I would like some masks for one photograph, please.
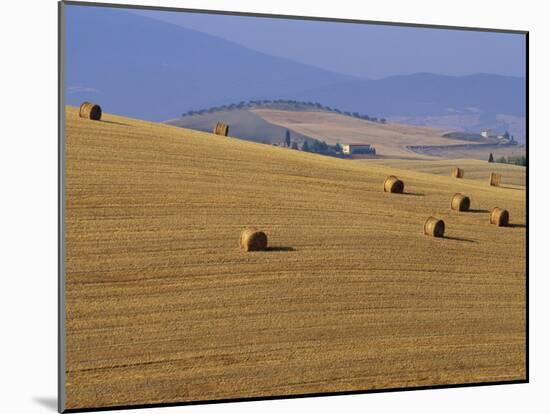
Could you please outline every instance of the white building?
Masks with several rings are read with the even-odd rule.
[[[481,131],[481,136],[484,138],[495,138],[496,136],[496,135],[492,129],[486,129]]]
[[[341,145],[342,149],[342,152],[349,155],[354,154],[372,154],[373,152],[373,148],[369,145],[371,144],[343,144]]]

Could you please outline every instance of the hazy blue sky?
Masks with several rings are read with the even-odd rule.
[[[525,77],[525,46],[524,35],[516,34],[418,28],[379,25],[324,22],[188,13],[183,12],[133,11],[138,14],[218,36],[255,50],[344,74],[373,79],[396,75],[426,72],[449,75],[464,75],[476,73],[490,73]]]

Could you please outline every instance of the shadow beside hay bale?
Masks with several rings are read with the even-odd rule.
[[[473,213],[487,213],[490,211],[486,209],[469,209],[468,212]]]
[[[518,223],[510,223],[509,222],[508,227],[513,228],[526,228],[526,224]]]
[[[510,189],[512,190],[521,191],[525,191],[525,188],[519,188],[507,185],[499,185],[500,188]]]
[[[128,124],[124,123],[115,121],[103,120],[102,123],[112,124],[114,125],[127,126],[131,126]]]
[[[472,243],[477,243],[477,241],[470,239],[460,237],[448,236],[442,236],[442,238],[449,240],[460,241]]]
[[[266,248],[265,251],[282,252],[288,252],[295,251],[296,249],[292,247],[288,246],[270,246]]]

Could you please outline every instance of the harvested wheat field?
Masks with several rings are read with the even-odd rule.
[[[375,147],[377,155],[385,157],[395,158],[434,159],[432,156],[423,154],[419,151],[413,151],[410,147],[411,143],[421,146],[443,146],[472,144],[468,141],[446,138],[442,137],[444,130],[418,126],[393,123],[384,124],[363,120],[340,114],[310,111],[291,111],[267,109],[255,109],[251,111],[261,117],[268,122],[320,140],[325,141],[329,144],[341,144],[350,143],[369,144]]]
[[[488,185],[491,171],[502,175],[502,186],[524,190],[526,183],[526,168],[521,166],[500,163],[469,159],[441,160],[411,160],[389,159],[383,159],[381,160],[355,160],[355,162],[364,163],[374,163],[391,167],[422,172],[439,175],[450,175],[453,168],[458,166],[465,171],[463,179],[480,181]]]
[[[372,164],[338,159],[105,114],[100,122],[78,118],[78,108],[67,107],[66,147],[66,357],[67,409],[302,394],[525,379],[525,192],[469,179],[466,165],[464,180],[450,178],[450,169],[442,176]],[[251,226],[265,231],[269,240],[267,251],[246,252],[238,246],[241,230]],[[423,225],[429,215],[445,220],[445,238],[424,236]],[[491,226],[488,213],[495,205],[509,210],[511,227]],[[403,194],[383,193],[383,181],[394,174],[407,183]],[[470,196],[470,212],[450,211],[450,198],[458,192]]]

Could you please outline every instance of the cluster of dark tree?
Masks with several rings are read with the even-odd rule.
[[[510,144],[517,144],[517,142],[515,139],[513,135],[512,135],[506,130],[502,136],[503,139],[507,141],[509,141]]]
[[[518,143],[515,139],[513,135],[506,131],[502,134],[501,138],[497,140],[493,135],[493,137],[485,138],[480,134],[476,133],[456,131],[441,135],[446,138],[458,139],[460,140],[478,142],[496,142],[501,145],[517,145]]]
[[[264,108],[308,110],[314,109],[341,114],[373,122],[386,123],[386,119],[384,118],[372,117],[365,114],[360,114],[357,112],[343,111],[339,109],[323,105],[321,103],[308,101],[302,101],[278,99],[279,100],[257,100],[243,101],[226,105],[212,107],[205,109],[187,111],[181,115],[182,117],[212,113],[220,111],[238,109],[247,109],[260,107]]]
[[[305,141],[302,143],[301,150],[303,151],[333,156],[337,156],[341,155],[341,146],[338,144],[333,145],[329,145],[325,142],[314,139],[311,142]]]
[[[355,149],[353,152],[353,154],[374,155],[372,156],[376,155],[376,151],[375,147],[371,146],[367,149],[368,148],[362,149]]]
[[[341,145],[337,143],[334,145],[330,145],[323,141],[315,139],[304,140],[300,146],[297,141],[292,141],[290,131],[286,129],[285,138],[283,144],[284,146],[292,149],[321,154],[330,156],[343,157],[342,149]],[[377,154],[373,146],[371,149],[371,154],[373,155]]]
[[[489,157],[488,162],[492,163],[493,162],[509,164],[517,165],[522,166],[527,166],[527,161],[526,156],[510,157],[511,156],[506,157],[502,156],[498,158],[495,159],[492,153],[490,153]]]
[[[473,133],[457,131],[458,132],[452,132],[446,133],[442,135],[444,138],[456,139],[466,141],[478,142],[483,141],[483,137],[478,133]]]

